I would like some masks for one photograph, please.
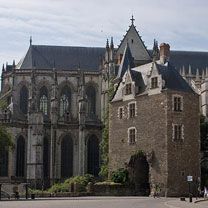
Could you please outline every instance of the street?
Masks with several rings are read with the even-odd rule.
[[[208,207],[208,201],[204,202],[196,203],[182,202],[177,198],[162,198],[140,197],[78,197],[76,198],[70,198],[40,199],[32,200],[24,201],[26,200],[12,201],[0,201],[0,208],[112,208],[168,208],[190,208],[194,207],[199,208],[203,208]]]

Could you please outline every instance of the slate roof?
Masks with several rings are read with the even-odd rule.
[[[132,56],[131,51],[129,47],[128,43],[127,43],[125,48],[121,63],[119,67],[118,73],[116,79],[122,78],[124,74],[130,66],[130,68],[131,68],[135,67],[134,62],[134,60]]]
[[[88,47],[83,47],[61,46],[53,46],[35,45],[31,45],[28,50],[25,57],[21,61],[18,65],[18,68],[23,69],[31,69],[35,67],[35,68],[42,69],[51,69],[55,66],[57,70],[75,70],[80,66],[81,71],[82,70],[91,71],[98,71],[100,63],[101,57],[104,54],[105,50],[104,48]]]
[[[99,69],[100,60],[101,56],[103,56],[105,52],[105,48],[97,47],[93,47],[59,46],[31,45],[28,50],[25,56],[19,63],[16,68],[25,69],[30,69],[34,68],[43,69],[52,69],[54,66],[54,61],[56,69],[65,70],[73,70],[77,69],[79,65],[82,70],[91,71],[98,71]],[[202,74],[202,70],[208,67],[208,52],[184,51],[176,51],[172,50],[170,53],[170,63],[175,66],[178,72],[184,65],[187,74],[189,65],[191,65],[193,75],[196,74],[196,70],[199,69],[199,73]],[[149,50],[149,53],[152,54],[152,50]]]
[[[170,63],[175,67],[177,71],[181,71],[179,70],[184,66],[187,74],[188,72],[189,65],[190,65],[192,70],[192,74],[196,74],[197,67],[199,69],[199,73],[202,74],[202,70],[205,70],[208,65],[208,52],[190,51],[183,51],[171,50],[170,53]],[[150,54],[152,54],[152,50],[149,50]]]
[[[167,89],[169,89],[179,91],[189,92],[193,92],[192,88],[189,85],[183,78],[175,68],[174,66],[169,63],[166,67],[166,65],[161,65],[156,63],[159,73],[160,74],[162,75],[162,79],[165,80],[165,84],[164,88]]]

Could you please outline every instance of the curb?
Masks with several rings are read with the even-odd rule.
[[[206,201],[208,201],[208,199],[200,199],[198,200],[197,200],[193,203],[198,203]]]

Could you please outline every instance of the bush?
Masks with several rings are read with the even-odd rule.
[[[128,182],[128,171],[126,169],[122,168],[121,169],[117,169],[119,170],[113,172],[111,178],[112,181],[116,183],[120,183],[124,184],[124,183]]]
[[[82,192],[86,191],[86,187],[89,182],[94,182],[95,180],[93,175],[87,174],[83,176],[78,176],[72,177],[68,179],[65,180],[64,183],[60,183],[54,184],[50,189],[49,187],[48,192],[52,193],[63,192],[69,192],[69,187],[70,189],[71,184],[78,184],[78,190],[76,191],[81,192]]]

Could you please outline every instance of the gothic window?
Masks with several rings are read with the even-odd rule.
[[[96,113],[96,91],[94,87],[93,86],[89,86],[89,88],[88,86],[86,92],[88,104],[88,114],[91,115],[95,115]]]
[[[94,135],[93,135],[89,137],[87,144],[87,173],[91,174],[95,176],[98,176],[99,170],[99,142],[98,138]]]
[[[132,93],[132,88],[131,90],[132,86],[130,82],[129,84],[126,84],[126,88],[125,95],[128,95]]]
[[[60,102],[60,115],[61,117],[65,115],[64,114],[70,111],[70,106],[71,96],[71,92],[70,88],[66,87],[64,87],[61,93]]]
[[[158,87],[158,78],[157,77],[153,77],[152,79],[151,77],[151,88],[153,89]]]
[[[8,175],[8,150],[4,148],[3,150],[1,147],[0,152],[0,177],[7,177]]]
[[[21,135],[17,140],[16,156],[16,176],[19,177],[24,177],[25,173],[25,141],[23,137]]]
[[[129,117],[131,118],[135,117],[135,103],[130,103],[129,106]]]
[[[134,145],[136,142],[136,128],[134,127],[132,127],[128,129],[128,141],[129,145]]]
[[[50,174],[50,155],[49,142],[47,137],[44,137],[43,146],[43,172],[44,178],[49,178]]]
[[[183,134],[183,125],[179,124],[173,124],[173,141],[182,141],[184,137]]]
[[[183,105],[182,101],[182,97],[180,96],[173,96],[173,109],[174,111],[178,111],[178,112],[182,111],[182,103]]]
[[[72,137],[66,136],[62,139],[61,144],[61,177],[66,178],[73,176],[73,142],[71,138]]]
[[[27,114],[28,108],[28,90],[26,86],[23,86],[20,91],[20,109],[22,113]]]
[[[40,96],[39,107],[40,111],[42,111],[44,115],[47,115],[48,113],[48,91],[46,87],[45,86],[41,88],[40,91]]]

